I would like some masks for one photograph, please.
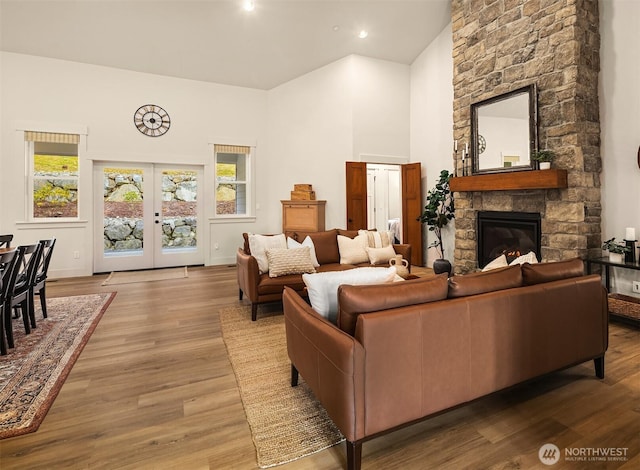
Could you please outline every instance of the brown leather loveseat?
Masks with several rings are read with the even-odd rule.
[[[598,275],[583,275],[583,261],[577,259],[559,262],[517,266],[447,279],[445,275],[382,285],[340,286],[338,291],[339,311],[336,326],[317,314],[293,289],[285,289],[283,298],[288,354],[292,364],[292,385],[296,385],[300,373],[346,439],[348,469],[360,469],[362,443],[381,434],[475,399],[548,373],[594,359],[596,377],[604,378],[604,356],[608,343],[607,295]]]
[[[257,260],[251,255],[249,244],[249,237],[247,233],[243,233],[244,243],[243,247],[238,249],[236,258],[237,268],[237,277],[239,288],[239,299],[242,300],[244,294],[250,299],[252,310],[252,320],[257,320],[257,305],[263,303],[281,301],[285,285],[306,297],[306,288],[301,274],[293,274],[277,277],[270,277],[268,273],[260,273]],[[284,234],[301,243],[308,236],[313,241],[318,262],[320,266],[316,268],[317,272],[325,272],[352,269],[357,267],[372,266],[368,263],[360,264],[340,264],[340,255],[337,238],[340,235],[353,238],[359,234],[357,230],[332,229],[320,232],[288,232]],[[393,244],[395,252],[407,260],[411,260],[411,244]],[[383,267],[390,267],[387,263]]]

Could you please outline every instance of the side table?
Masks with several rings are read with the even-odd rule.
[[[620,304],[623,306],[622,310],[627,310],[633,312],[629,314],[623,314],[619,311],[612,312],[610,307],[610,315],[611,315],[640,327],[640,299],[619,294],[611,293],[611,276],[610,267],[640,271],[640,262],[626,262],[618,263],[610,261],[608,257],[601,257],[599,258],[591,258],[586,260],[586,265],[587,273],[592,274],[592,265],[599,265],[604,267],[605,279],[605,287],[609,293],[610,303]]]

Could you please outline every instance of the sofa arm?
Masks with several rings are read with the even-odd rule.
[[[258,302],[258,287],[260,279],[260,275],[257,261],[253,256],[246,254],[242,248],[238,248],[236,257],[237,273],[237,278],[239,287],[242,293],[246,295],[251,302]]]
[[[412,246],[409,244],[394,244],[393,246],[396,253],[402,255],[403,258],[408,261],[408,269],[410,273],[411,271],[411,264]]]
[[[342,331],[315,312],[292,288],[284,287],[283,301],[288,355],[293,365],[302,376],[307,384],[346,439],[353,442],[364,437],[364,366],[365,354],[363,346],[351,336]]]

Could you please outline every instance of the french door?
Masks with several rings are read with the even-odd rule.
[[[203,264],[204,260],[203,242],[201,237],[203,168],[199,166],[154,164],[145,163],[95,162],[94,167],[95,208],[94,251],[94,272],[118,271]]]

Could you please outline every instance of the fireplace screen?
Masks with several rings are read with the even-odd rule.
[[[509,262],[520,256],[533,251],[540,262],[541,258],[541,218],[539,213],[482,211],[477,214],[478,265],[481,269],[493,260],[504,254]]]

